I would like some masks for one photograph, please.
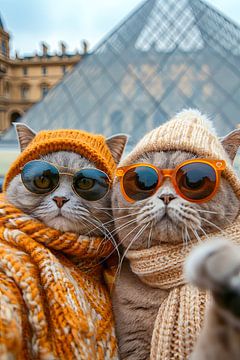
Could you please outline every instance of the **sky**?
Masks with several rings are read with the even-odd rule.
[[[39,44],[42,40],[50,46],[50,52],[58,51],[60,39],[68,44],[68,50],[71,52],[77,49],[81,52],[81,42],[83,39],[87,40],[91,49],[126,16],[137,6],[141,5],[141,0],[0,0],[0,13],[6,29],[10,32],[11,40],[12,54],[17,50],[20,55],[25,55],[34,53],[39,50]],[[208,0],[208,3],[218,9],[228,17],[240,25],[240,0]]]

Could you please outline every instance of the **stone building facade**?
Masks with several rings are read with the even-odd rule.
[[[34,104],[43,98],[50,89],[59,82],[67,72],[71,71],[74,65],[80,61],[82,56],[79,52],[72,53],[68,53],[65,44],[61,41],[59,53],[53,55],[49,53],[47,45],[42,42],[40,54],[35,54],[31,56],[20,57],[16,54],[14,58],[10,55],[10,36],[4,26],[0,17],[0,133],[8,128],[12,122],[18,121],[23,114]],[[83,53],[87,51],[87,44],[83,41]]]

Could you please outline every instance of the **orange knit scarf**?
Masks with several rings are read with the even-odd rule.
[[[110,297],[103,281],[102,274],[102,266],[98,263],[112,251],[112,245],[110,241],[98,238],[77,235],[73,233],[62,233],[48,227],[8,204],[1,197],[0,204],[0,297],[1,304],[0,315],[0,358],[12,358],[20,360],[37,359],[51,360],[94,359],[117,359],[116,343]]]
[[[192,352],[198,336],[201,329],[205,313],[205,309],[208,302],[209,296],[206,291],[202,291],[186,283],[183,274],[183,265],[187,256],[195,244],[190,244],[187,246],[180,244],[171,244],[163,243],[157,246],[144,250],[131,250],[127,254],[132,271],[145,283],[151,287],[169,290],[168,296],[165,298],[160,306],[157,317],[155,321],[151,344],[151,360],[187,360]],[[233,224],[224,229],[224,231],[209,235],[209,238],[225,235],[227,239],[231,240],[240,245],[240,217]],[[203,236],[202,240],[206,240]]]

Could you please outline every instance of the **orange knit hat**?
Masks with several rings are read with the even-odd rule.
[[[78,130],[60,129],[61,130],[39,131],[26,148],[17,158],[10,168],[6,175],[3,190],[6,190],[11,180],[21,172],[21,167],[29,161],[37,159],[42,155],[45,155],[52,152],[63,151],[70,151],[82,155],[91,161],[101,170],[107,173],[112,181],[116,167],[116,165],[109,148],[106,143],[104,136],[92,134],[87,132]]]

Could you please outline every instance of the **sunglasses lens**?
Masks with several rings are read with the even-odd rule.
[[[22,170],[21,175],[22,181],[25,186],[30,192],[38,194],[45,194],[50,192],[57,187],[59,180],[59,173],[57,168],[50,164],[46,162],[42,161],[34,161],[36,160],[26,163]]]
[[[104,197],[107,193],[109,189],[110,183],[109,177],[103,172],[99,170],[95,169],[84,169],[77,172],[74,176],[73,181],[73,185],[76,192],[79,196],[89,201],[95,201],[100,199]]]
[[[123,185],[126,195],[131,199],[136,201],[143,200],[153,195],[157,186],[158,182],[158,173],[153,168],[146,166],[138,166],[127,171],[123,178]]]
[[[216,172],[212,166],[204,163],[198,162],[187,164],[183,166],[177,171],[176,178],[177,184],[180,191],[183,195],[191,201],[196,201],[203,200],[209,197],[214,191],[216,187]]]

